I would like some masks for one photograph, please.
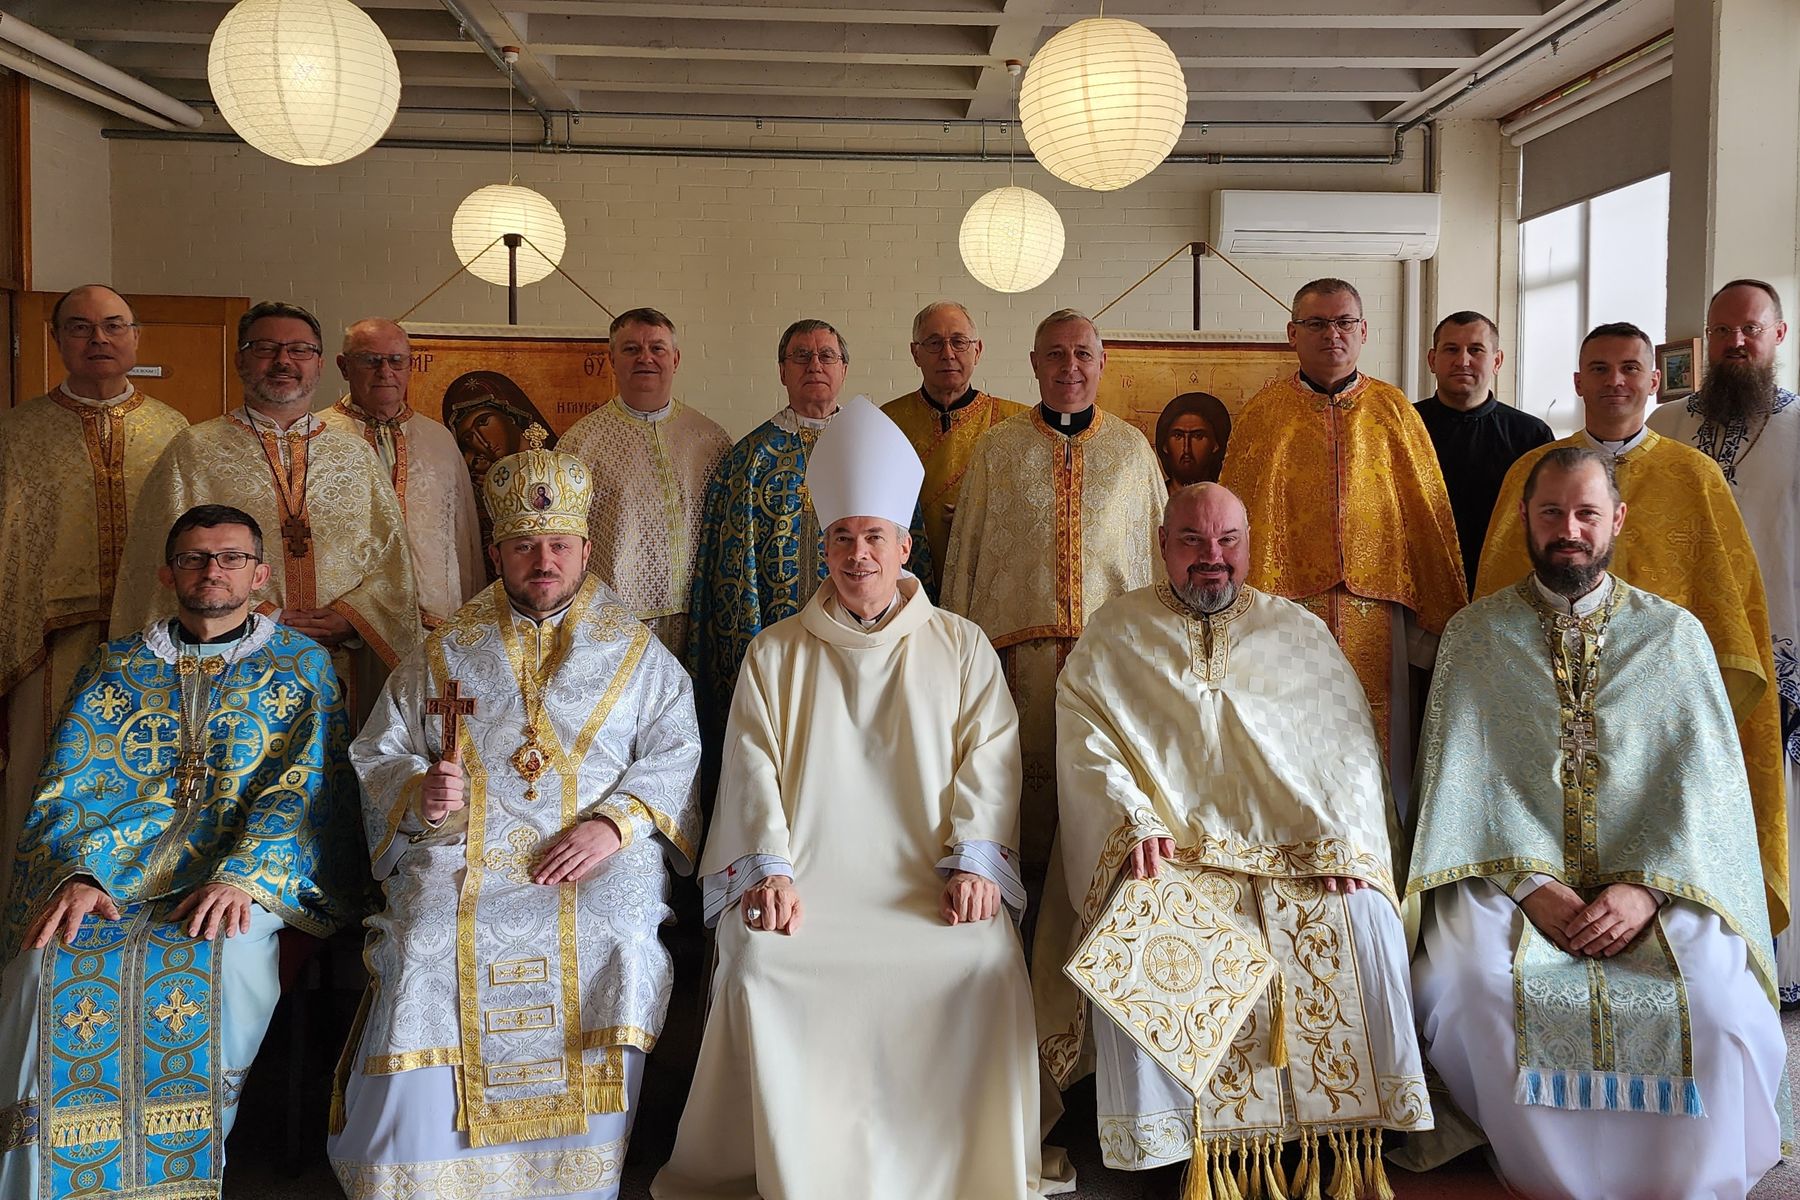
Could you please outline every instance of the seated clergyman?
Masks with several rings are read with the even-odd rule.
[[[278,998],[276,932],[285,924],[322,937],[350,919],[362,868],[355,842],[356,783],[348,768],[344,697],[324,647],[247,609],[250,595],[267,581],[261,534],[253,519],[235,508],[209,505],[187,510],[168,533],[159,578],[175,594],[178,614],[101,647],[76,679],[39,778],[6,909],[6,967],[0,988],[0,1127],[12,1131],[0,1155],[0,1196],[217,1196],[238,1096]]]
[[[372,979],[365,1019],[346,1055],[340,1114],[326,1151],[349,1200],[516,1196],[616,1198],[646,1058],[661,1030],[672,986],[671,961],[656,932],[668,920],[668,872],[689,870],[700,829],[694,784],[700,749],[689,677],[620,596],[588,572],[591,473],[577,457],[534,448],[499,460],[482,487],[495,541],[488,554],[501,578],[454,613],[391,676],[351,753],[364,788],[365,832],[387,906],[371,920],[365,956]]]
[[[1414,989],[1428,1056],[1462,1112],[1480,1128],[1508,1185],[1535,1200],[1742,1197],[1779,1158],[1783,1141],[1781,1089],[1786,1047],[1775,1008],[1770,938],[1750,795],[1731,708],[1704,627],[1685,610],[1608,573],[1613,543],[1626,518],[1606,455],[1569,446],[1544,454],[1524,481],[1522,512],[1533,573],[1472,605],[1450,623],[1442,642],[1422,741],[1420,818],[1409,891],[1426,899]],[[1423,1167],[1480,1141],[1473,1133],[1411,1152]]]
[[[1024,903],[1017,863],[1020,774],[1018,721],[995,653],[977,625],[933,606],[918,579],[902,573],[924,468],[896,424],[858,396],[819,438],[805,478],[825,539],[829,575],[800,614],[766,628],[749,647],[732,706],[721,790],[702,865],[707,920],[719,927],[712,1009],[672,1159],[652,1185],[657,1200],[916,1200],[1038,1200],[1038,1097],[1029,991],[1019,938],[1006,913]]]
[[[1087,1003],[1056,970],[1068,952],[1040,965],[1035,978],[1041,1058],[1063,1088],[1083,1072],[1091,1032],[1102,1156],[1113,1169],[1144,1170],[1191,1162],[1188,1195],[1230,1196],[1224,1182],[1255,1179],[1254,1194],[1377,1196],[1386,1185],[1379,1160],[1383,1130],[1429,1129],[1432,1119],[1409,1002],[1405,944],[1393,874],[1384,761],[1363,687],[1325,624],[1301,605],[1245,585],[1252,533],[1240,499],[1216,483],[1178,489],[1168,500],[1158,537],[1168,581],[1124,593],[1093,615],[1056,686],[1060,846],[1069,893],[1085,932],[1107,911],[1116,881],[1181,870],[1275,959],[1274,981],[1239,1027],[1221,1064],[1194,1090],[1164,1070],[1099,1003]]]

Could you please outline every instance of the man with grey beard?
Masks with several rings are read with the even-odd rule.
[[[1789,858],[1800,852],[1794,843],[1794,806],[1800,790],[1800,492],[1794,485],[1795,465],[1800,456],[1800,397],[1776,383],[1775,358],[1788,330],[1778,294],[1769,282],[1740,278],[1724,285],[1710,301],[1706,329],[1708,367],[1702,390],[1684,401],[1665,404],[1654,411],[1648,423],[1655,432],[1697,448],[1718,462],[1742,514],[1762,572],[1777,676],[1789,812]],[[1785,933],[1777,939],[1777,963],[1783,1007],[1800,1006],[1800,939]]]
[[[1287,1140],[1299,1144],[1292,1195],[1321,1193],[1325,1158],[1334,1156],[1340,1186],[1360,1163],[1376,1193],[1383,1130],[1424,1130],[1432,1124],[1407,987],[1406,944],[1393,877],[1385,761],[1360,679],[1324,622],[1300,604],[1248,586],[1250,525],[1240,498],[1219,484],[1201,483],[1179,489],[1167,502],[1158,538],[1168,581],[1121,594],[1092,616],[1060,675],[1055,699],[1060,845],[1068,891],[1083,934],[1106,916],[1117,881],[1170,874],[1230,909],[1232,920],[1281,964],[1276,983],[1234,1036],[1235,1085],[1205,1079],[1196,1094],[1137,1046],[1114,1009],[1084,1000],[1061,970],[1067,951],[1034,971],[1041,1059],[1065,1089],[1094,1062],[1099,1139],[1107,1167],[1150,1172],[1147,1196],[1176,1196],[1183,1162],[1193,1183],[1249,1161],[1276,1173]],[[1306,1011],[1321,964],[1309,960],[1322,934],[1345,959],[1329,971],[1341,1011],[1367,1014],[1340,1047],[1373,1085],[1332,1093],[1319,1072],[1275,1066],[1309,1061],[1304,1020],[1274,1015]],[[1228,983],[1214,975],[1195,982],[1222,995]],[[1153,971],[1150,989],[1177,986]],[[1143,997],[1177,1007],[1174,995]],[[1094,1056],[1082,1052],[1090,1029]]]

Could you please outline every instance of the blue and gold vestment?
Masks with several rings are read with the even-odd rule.
[[[799,426],[787,410],[741,439],[721,462],[709,488],[693,576],[687,666],[693,675],[703,730],[722,728],[741,664],[751,641],[763,628],[799,613],[828,574],[822,539],[804,483],[809,455],[821,428]],[[936,579],[921,512],[916,506],[911,524],[912,552],[906,566],[935,598]]]
[[[227,1029],[233,971],[274,972],[273,932],[283,923],[322,937],[354,917],[363,856],[356,842],[358,795],[346,752],[349,734],[342,690],[326,651],[311,639],[255,616],[242,639],[202,658],[175,644],[165,623],[102,647],[78,676],[43,768],[19,853],[6,915],[7,988],[37,993],[24,1028],[6,1027],[0,1060],[0,1149],[8,1179],[19,1173],[15,1153],[35,1157],[36,1193],[45,1196],[118,1196],[181,1200],[218,1195],[237,1076],[259,1044],[268,1012]],[[20,950],[24,935],[60,884],[84,876],[102,887],[121,909],[117,922],[89,915],[73,944],[54,939],[45,951]],[[255,900],[252,931],[230,940],[193,938],[168,918],[182,898],[211,882],[231,884]],[[205,780],[194,803],[184,803],[175,779],[182,740],[184,672],[206,689]],[[274,981],[264,977],[246,986],[273,1005]]]

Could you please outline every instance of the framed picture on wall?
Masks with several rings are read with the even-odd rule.
[[[1700,387],[1705,362],[1699,337],[1659,345],[1656,349],[1657,368],[1661,374],[1658,404],[1690,396]]]

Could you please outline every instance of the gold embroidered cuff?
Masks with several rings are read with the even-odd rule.
[[[610,819],[618,831],[621,849],[629,847],[636,838],[638,820],[649,822],[651,818],[649,811],[639,800],[625,792],[602,802],[587,814],[584,819],[603,817]]]

